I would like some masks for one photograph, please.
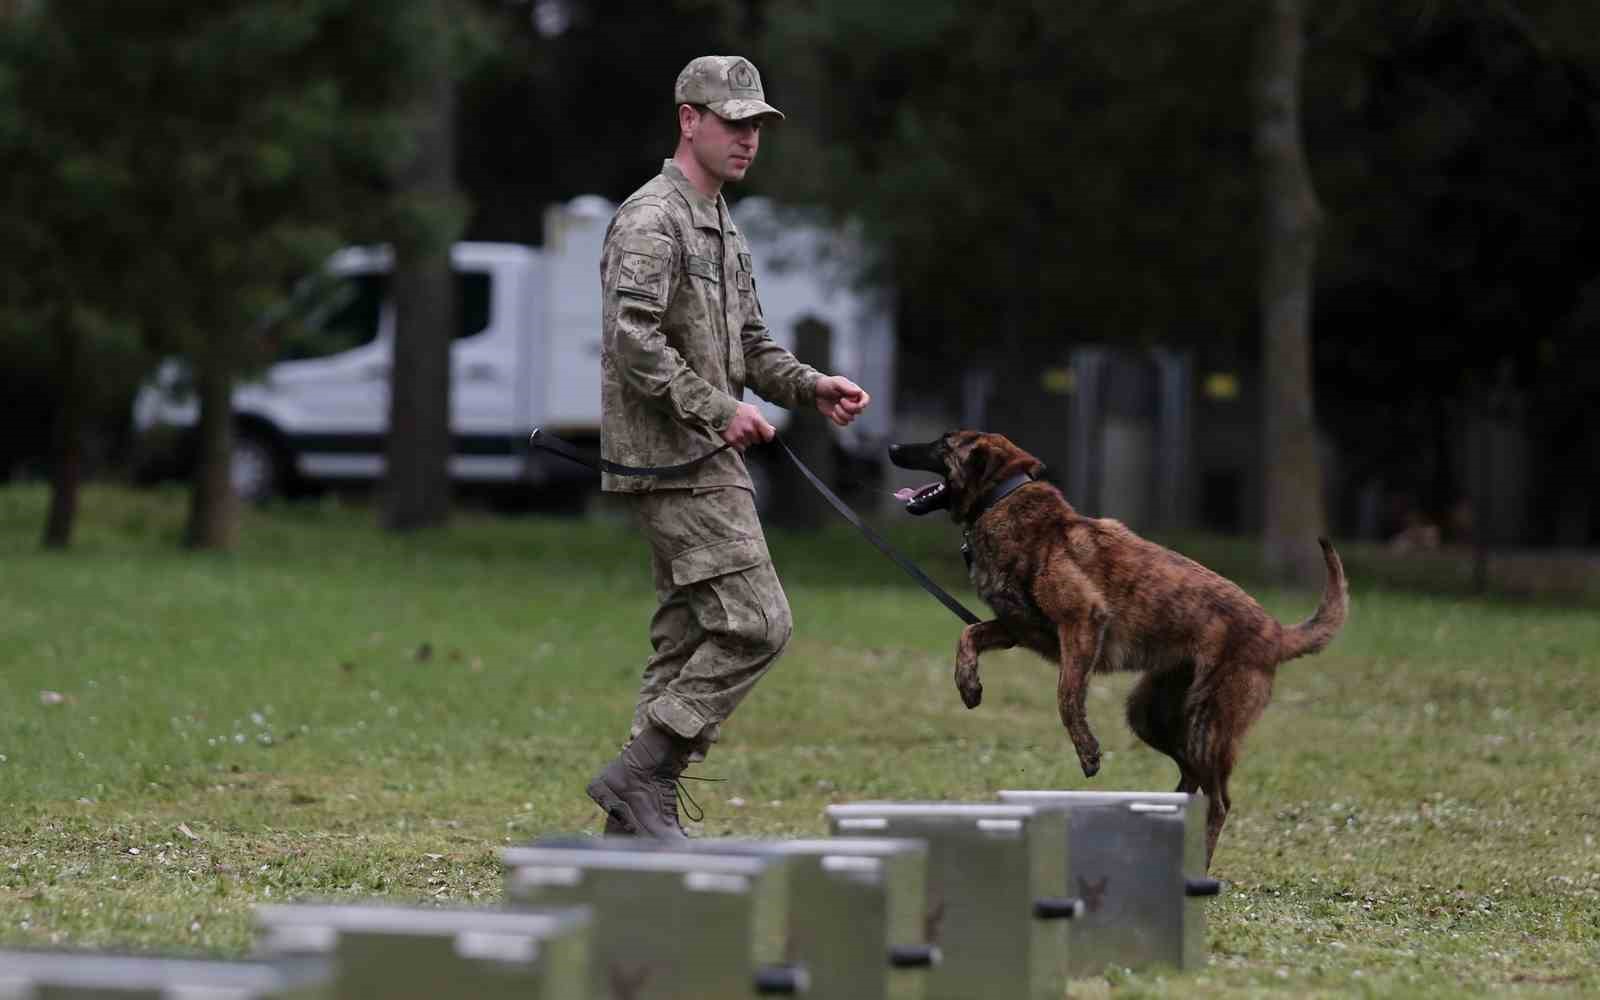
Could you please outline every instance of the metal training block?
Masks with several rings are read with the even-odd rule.
[[[77,952],[0,951],[0,1000],[332,1000],[332,969],[326,961],[311,959],[225,961]]]
[[[1137,969],[1161,963],[1185,970],[1206,965],[1205,899],[1220,892],[1220,883],[1205,876],[1206,798],[1177,793],[1008,790],[999,792],[1000,801],[1062,812],[1067,818],[1065,849],[1070,889],[1085,901],[1085,914],[1074,925],[1069,970],[1072,976],[1099,975],[1107,965]]]
[[[804,964],[810,977],[810,993],[833,1000],[922,1000],[929,969],[939,962],[939,950],[924,939],[923,903],[926,896],[927,850],[924,841],[868,838],[826,838],[787,840],[763,840],[743,838],[704,838],[679,843],[633,839],[613,841],[622,849],[785,858],[789,877],[786,956]]]
[[[517,905],[588,904],[595,915],[590,973],[591,995],[608,1000],[702,1000],[806,993],[809,987],[808,970],[787,956],[789,861],[781,856],[747,856],[636,849],[640,841],[592,838],[562,840],[503,850],[507,901]]]
[[[930,970],[939,963],[940,951],[926,940],[923,919],[928,853],[924,841],[873,838],[836,838],[781,841],[756,847],[792,857],[789,932],[792,954],[808,965],[814,995],[841,1000],[923,1000]],[[730,842],[708,841],[708,851]]]
[[[336,972],[332,996],[338,1000],[432,1000],[443,997],[471,997],[486,1000],[565,1000],[588,997],[591,914],[579,907],[533,911],[490,909],[440,909],[366,905],[275,905],[256,908],[262,952],[281,955],[308,954],[329,956]]]
[[[826,810],[833,832],[840,836],[919,838],[928,843],[928,878],[924,916],[924,940],[941,948],[943,962],[929,974],[927,996],[933,1000],[966,1000],[995,997],[1059,1000],[1066,983],[1067,920],[1081,911],[1081,902],[1067,894],[1065,858],[1059,847],[1065,836],[1064,815],[1017,804],[872,802],[831,806]]]

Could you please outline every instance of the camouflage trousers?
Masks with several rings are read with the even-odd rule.
[[[691,760],[700,760],[719,736],[721,725],[775,661],[793,632],[790,608],[769,556],[751,491],[737,487],[704,487],[687,489],[666,489],[632,495],[640,526],[651,547],[658,606],[649,626],[653,653],[645,666],[629,738],[652,722],[696,743]]]

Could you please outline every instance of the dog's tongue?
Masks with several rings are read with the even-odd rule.
[[[950,499],[946,482],[937,481],[918,488],[904,488],[895,492],[894,496],[905,504],[906,511],[916,517],[948,506]]]

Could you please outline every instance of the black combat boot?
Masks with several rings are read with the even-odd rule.
[[[690,743],[661,728],[649,726],[589,783],[587,793],[608,815],[606,833],[611,834],[631,834],[670,840],[687,839],[678,818],[676,780],[688,762]]]

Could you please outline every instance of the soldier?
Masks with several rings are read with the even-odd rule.
[[[602,449],[605,459],[634,467],[661,467],[692,461],[726,443],[732,446],[679,478],[603,476],[602,489],[628,495],[650,546],[659,605],[649,628],[654,653],[646,662],[627,747],[590,782],[587,793],[608,813],[607,833],[682,839],[676,799],[678,778],[689,762],[702,759],[726,719],[783,650],[792,630],[789,606],[768,553],[742,450],[772,439],[776,431],[742,395],[746,386],[786,408],[813,405],[840,427],[847,425],[869,405],[869,394],[843,376],[823,375],[774,342],[763,320],[751,254],[720,193],[724,182],[742,180],[757,153],[762,126],[784,116],[766,102],[759,75],[748,59],[710,55],[691,60],[675,83],[679,144],[660,173],[621,204],[608,230],[603,251]]]

